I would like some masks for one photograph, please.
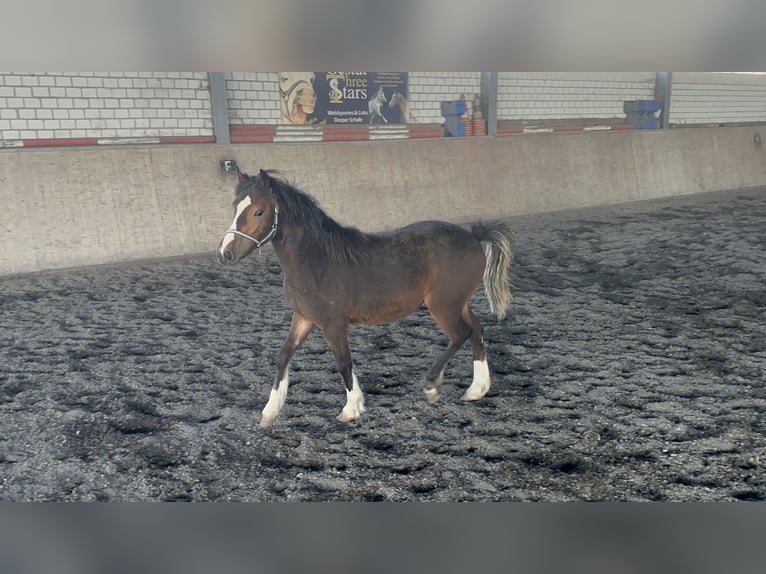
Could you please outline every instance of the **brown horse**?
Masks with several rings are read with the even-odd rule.
[[[364,402],[349,350],[348,329],[351,324],[378,324],[400,319],[415,312],[424,302],[433,318],[449,337],[449,346],[426,375],[425,394],[430,402],[437,401],[446,365],[467,339],[473,350],[474,379],[462,398],[470,401],[482,398],[490,387],[490,376],[481,328],[467,302],[483,278],[491,310],[500,318],[504,317],[511,300],[508,271],[511,260],[511,232],[505,224],[475,225],[470,232],[450,223],[439,221],[421,221],[392,232],[369,234],[339,224],[321,210],[314,199],[269,171],[262,170],[256,177],[240,172],[233,205],[234,219],[217,248],[217,259],[224,264],[233,264],[267,243],[272,244],[284,274],[284,294],[293,314],[289,333],[277,356],[277,371],[268,402],[262,412],[261,427],[272,425],[285,402],[288,386],[288,366],[294,353],[316,325],[320,328],[335,358],[346,388],[347,401],[338,418],[347,422],[358,418],[364,411]]]

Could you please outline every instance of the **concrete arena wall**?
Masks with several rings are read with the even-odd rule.
[[[369,231],[393,228],[416,220],[435,218],[459,222],[728,189],[766,185],[766,164],[763,146],[753,143],[754,127],[740,127],[525,135],[521,136],[316,144],[282,144],[223,146],[208,145],[1,151],[0,156],[0,238],[0,275],[132,260],[212,252],[231,219],[230,205],[235,178],[219,173],[218,160],[232,157],[248,172],[261,167],[281,169],[300,187],[314,195],[329,214],[340,221]]]

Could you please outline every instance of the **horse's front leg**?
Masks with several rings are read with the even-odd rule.
[[[349,422],[359,418],[365,410],[363,397],[352,363],[348,341],[348,324],[338,324],[322,330],[328,345],[335,355],[337,367],[343,379],[345,385],[347,396],[346,404],[337,418],[343,422]]]
[[[271,425],[281,410],[285,402],[288,388],[288,367],[291,359],[297,349],[305,340],[313,328],[313,322],[294,312],[292,319],[289,333],[281,348],[277,357],[277,372],[268,401],[262,412],[260,426],[265,428]]]

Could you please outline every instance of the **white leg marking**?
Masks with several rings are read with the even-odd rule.
[[[238,219],[244,210],[252,203],[250,196],[246,196],[237,206],[235,214],[231,225],[228,229],[236,229]],[[222,256],[229,243],[233,241],[236,236],[233,234],[226,234],[223,239],[219,248],[219,252]]]
[[[347,402],[339,416],[338,419],[343,422],[349,422],[356,419],[365,411],[364,402],[364,398],[355,373],[352,369],[353,386],[351,391],[347,391]]]
[[[265,428],[271,425],[278,415],[282,408],[285,402],[289,383],[289,378],[288,371],[286,368],[284,377],[279,383],[277,389],[271,388],[269,399],[262,412],[262,418],[260,424],[261,427]]]
[[[490,374],[487,361],[486,359],[482,361],[473,361],[474,372],[472,384],[466,391],[462,398],[467,401],[473,401],[482,398],[490,388],[491,382]]]

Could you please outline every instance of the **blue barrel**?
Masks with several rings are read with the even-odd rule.
[[[454,100],[452,101],[441,101],[441,115],[445,116],[463,116],[466,110],[464,100]]]
[[[623,105],[623,109],[626,114],[635,113],[642,115],[655,114],[660,108],[660,102],[657,100],[630,100],[628,101],[624,101]]]

